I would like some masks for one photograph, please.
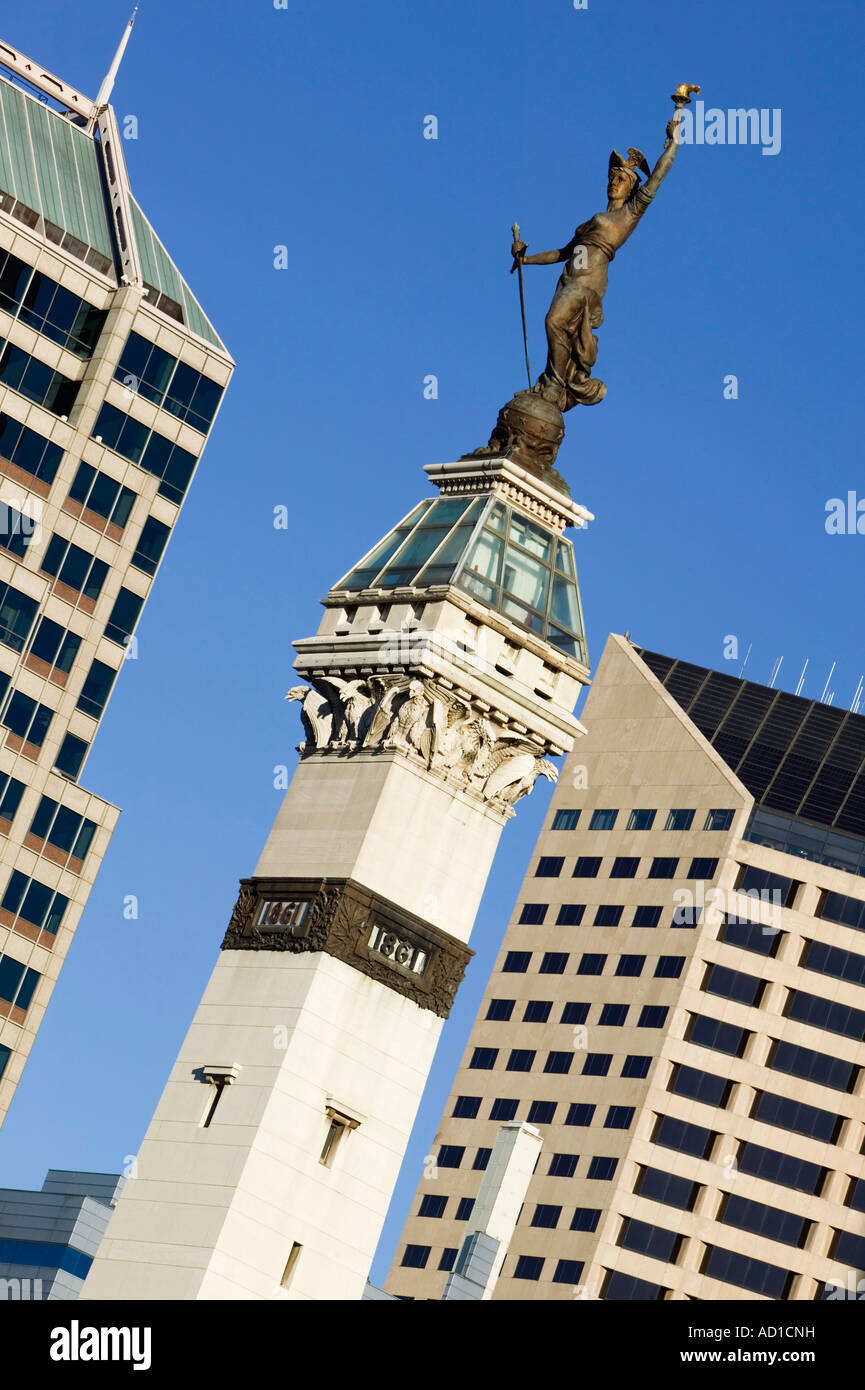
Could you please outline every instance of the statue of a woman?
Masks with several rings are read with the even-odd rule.
[[[607,287],[608,264],[633,232],[672,165],[677,149],[682,106],[678,104],[673,118],[668,124],[664,150],[651,173],[642,151],[629,147],[627,160],[614,150],[610,156],[607,209],[578,226],[571,241],[563,248],[526,256],[527,244],[515,239],[512,249],[515,265],[546,265],[565,262],[546,320],[548,351],[546,367],[531,391],[556,405],[563,413],[578,404],[593,405],[606,395],[606,384],[591,374],[597,357],[598,341],[594,331],[603,321],[602,300]],[[645,183],[640,184],[638,169],[649,175]]]

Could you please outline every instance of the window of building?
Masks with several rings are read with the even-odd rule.
[[[171,533],[171,528],[151,515],[146,521],[139,537],[131,560],[131,564],[148,575],[154,575]]]
[[[728,944],[770,957],[776,954],[780,941],[784,933],[772,927],[740,918],[726,916],[719,932],[718,939]]]
[[[806,941],[802,954],[801,963],[805,968],[856,984],[865,984],[865,956],[828,945],[824,942]]]
[[[532,903],[525,903],[522,908],[519,920],[520,924],[530,924],[535,925],[543,923],[548,909],[548,904]]]
[[[492,1151],[491,1147],[479,1147],[476,1152],[475,1158],[472,1166],[474,1170],[484,1171],[487,1168]]]
[[[547,1176],[570,1178],[574,1176],[578,1163],[578,1155],[569,1153],[554,1153],[551,1157]],[[865,1181],[862,1186],[865,1192]]]
[[[564,1006],[560,1022],[564,1024],[580,1025],[586,1022],[590,1007],[588,1003],[567,1002]]]
[[[524,973],[528,970],[531,959],[531,952],[508,951],[506,955],[502,968],[502,973]]]
[[[551,1101],[533,1101],[530,1105],[527,1117],[528,1124],[552,1124],[558,1104]]]
[[[509,1021],[513,1011],[515,1001],[502,999],[491,999],[489,1003],[486,1019],[494,1021]]]
[[[624,910],[622,906],[606,904],[602,904],[597,907],[593,925],[600,926],[618,926]]]
[[[558,1260],[552,1282],[579,1286],[584,1267],[584,1262],[563,1258]]]
[[[738,1253],[717,1247],[707,1247],[700,1271],[708,1277],[764,1295],[771,1299],[782,1300],[786,1298],[793,1276],[791,1272]]]
[[[700,1188],[700,1184],[655,1168],[641,1166],[634,1189],[635,1193],[653,1201],[688,1211],[693,1209]]]
[[[96,830],[96,823],[47,797],[43,796],[31,823],[29,834],[38,840],[46,842],[74,860],[83,862],[89,849]]]
[[[67,733],[64,737],[59,750],[55,758],[54,768],[71,780],[77,780],[81,767],[89,749],[89,745],[83,740],[74,735]]]
[[[465,1153],[465,1146],[446,1145],[442,1144],[439,1148],[436,1162],[439,1168],[459,1168]]]
[[[757,1008],[767,985],[767,980],[717,965],[708,965],[701,988],[708,993],[733,1000]]]
[[[843,1116],[820,1109],[796,1100],[771,1093],[758,1091],[755,1096],[751,1111],[752,1117],[764,1123],[829,1143],[836,1143],[843,1123]]]
[[[98,309],[40,271],[25,267],[26,289],[18,307],[20,320],[48,339],[83,359],[91,357],[106,317],[106,311]],[[8,312],[16,312],[9,304]]]
[[[865,931],[865,900],[849,897],[835,892],[826,892],[823,896],[816,915],[823,919],[850,927],[855,930]]]
[[[96,719],[100,719],[117,676],[114,666],[106,666],[105,661],[92,661],[81,691],[76,708]]]
[[[143,597],[121,587],[104,632],[105,637],[123,647],[127,646],[136,626],[144,601]]]
[[[210,428],[224,390],[215,381],[175,358],[137,333],[131,332],[115,372],[115,379],[153,404],[167,411],[201,433],[206,433]]]
[[[772,1046],[767,1064],[771,1069],[812,1081],[818,1084],[845,1092],[852,1091],[859,1072],[858,1065],[784,1041],[775,1041]]]
[[[622,1247],[668,1263],[675,1263],[682,1244],[682,1235],[632,1218],[625,1218],[622,1223],[618,1240],[618,1244]]]
[[[476,1118],[479,1112],[481,1103],[481,1097],[473,1096],[458,1096],[456,1099],[453,1112],[454,1118],[463,1118],[472,1119]]]
[[[704,1159],[709,1157],[716,1136],[713,1131],[668,1116],[658,1115],[651,1142],[661,1146]]]
[[[69,902],[64,895],[29,877],[16,869],[11,875],[0,908],[6,915],[4,924],[16,928],[22,922],[40,931],[56,935]]]
[[[3,503],[0,507],[0,548],[5,549],[20,559],[25,556],[29,545],[33,542],[37,533],[37,522],[34,517],[21,513],[11,505]]]
[[[470,1197],[463,1197],[458,1203],[455,1220],[460,1221],[469,1221],[475,1204],[475,1199]]]
[[[483,1047],[476,1047],[473,1052],[469,1065],[469,1069],[480,1069],[489,1070],[494,1068],[498,1053],[498,1049]]]
[[[152,431],[113,406],[106,403],[102,406],[93,431],[93,439],[160,479],[158,493],[178,506],[182,503],[197,462],[196,457],[156,431]]]
[[[618,1162],[618,1158],[610,1157],[595,1156],[590,1161],[587,1174],[589,1179],[611,1181],[614,1177]]]
[[[0,384],[17,392],[25,398],[63,418],[68,418],[77,399],[79,383],[54,370],[22,349],[7,342],[0,353]]]
[[[37,601],[22,593],[8,584],[0,584],[0,642],[19,654],[23,650],[30,633],[39,606]]]
[[[576,828],[580,817],[580,811],[576,809],[561,809],[556,812],[552,824],[551,829],[556,830],[572,830]]]
[[[531,1070],[535,1059],[536,1054],[534,1050],[522,1049],[512,1049],[505,1068],[510,1071],[527,1072]]]
[[[638,857],[630,857],[620,856],[615,858],[610,873],[610,878],[617,878],[632,879],[636,877],[638,870],[640,861]]]
[[[601,857],[581,856],[577,858],[572,877],[582,877],[593,878],[598,876],[602,861]]]
[[[666,978],[679,978],[685,963],[685,957],[681,956],[660,956],[656,965],[654,973],[655,977]]]
[[[550,974],[564,974],[568,960],[568,954],[557,952],[546,952],[543,956],[539,969],[539,973]]]
[[[591,1233],[596,1230],[602,1213],[600,1209],[594,1209],[579,1207],[574,1212],[570,1226],[571,1230]]]
[[[0,772],[0,833],[7,833],[19,806],[25,787],[23,783],[7,774]]]
[[[584,953],[581,958],[577,971],[578,974],[585,975],[602,975],[607,958],[606,955],[594,953]]]
[[[667,1290],[657,1285],[619,1271],[606,1271],[599,1297],[603,1300],[628,1301],[659,1301],[665,1299]]]
[[[539,1280],[543,1269],[544,1261],[543,1257],[536,1257],[525,1255],[517,1257],[513,1278],[534,1281]]]
[[[819,1195],[825,1178],[825,1170],[812,1163],[750,1142],[740,1144],[737,1156],[737,1164],[740,1171],[814,1196]]]
[[[693,809],[671,809],[668,814],[665,829],[669,831],[686,831],[690,830],[694,817],[695,813]]]
[[[688,879],[701,880],[709,880],[714,878],[718,868],[718,859],[709,857],[693,857],[687,875]]]
[[[598,809],[593,812],[591,817],[589,829],[593,830],[611,830],[615,826],[618,813],[616,809]]]
[[[35,989],[41,977],[39,973],[8,955],[0,955],[0,1000],[10,1007],[3,1012],[15,1022],[21,1022],[32,1000]],[[20,1017],[16,1017],[15,1011],[20,1011]]]
[[[456,1247],[444,1248],[439,1261],[438,1268],[441,1271],[452,1271],[458,1251]]]
[[[82,595],[93,603],[99,598],[109,567],[104,561],[97,559],[84,549],[56,534],[51,538],[42,561],[41,570]]]
[[[671,879],[676,876],[679,860],[675,857],[654,857],[649,869],[648,876],[651,879]]]
[[[519,1103],[518,1099],[506,1098],[497,1098],[492,1103],[489,1118],[500,1123],[507,1123],[512,1121],[516,1115]]]
[[[556,1229],[561,1215],[561,1205],[537,1204],[530,1223],[534,1227],[539,1227],[547,1229]]]
[[[69,493],[69,499],[79,504],[80,508],[87,510],[122,530],[128,521],[135,499],[135,493],[104,473],[97,470],[85,462],[80,462]]]
[[[403,1256],[401,1263],[403,1267],[416,1268],[422,1269],[425,1268],[431,1252],[431,1247],[412,1244],[407,1244]]]
[[[592,1124],[596,1107],[592,1104],[580,1103],[570,1103],[565,1121],[565,1125],[585,1127]]]
[[[557,925],[577,925],[581,924],[585,910],[585,905],[565,904],[559,907],[557,919]]]
[[[851,1178],[845,1200],[846,1205],[857,1211],[865,1212],[865,1178]]]
[[[526,1004],[523,1016],[523,1022],[532,1022],[543,1023],[547,1022],[552,1006],[552,1001],[529,1000]]]
[[[865,1011],[824,999],[799,990],[790,990],[784,1015],[800,1022],[860,1041],[865,1040]]]
[[[683,905],[679,905],[675,909],[671,923],[671,927],[677,927],[694,928],[700,923],[702,911],[702,907],[698,907]]]
[[[568,1074],[573,1060],[573,1051],[568,1052],[562,1051],[549,1051],[544,1067],[544,1073],[563,1074]]]
[[[30,697],[14,690],[2,718],[2,724],[25,743],[41,749],[54,713],[50,707],[39,704]]]
[[[629,954],[625,954],[619,957],[615,973],[617,976],[632,977],[636,977],[640,976],[644,967],[646,958],[644,955]]]
[[[293,1274],[296,1267],[303,1247],[297,1242],[293,1242],[289,1254],[280,1282],[280,1286],[285,1289],[290,1287]]]
[[[748,1030],[702,1015],[691,1015],[685,1039],[701,1046],[733,1056],[742,1057],[750,1034]]]
[[[666,1006],[644,1005],[641,1010],[638,1020],[637,1026],[647,1028],[661,1028],[665,1026],[669,1010]]]
[[[845,1263],[857,1270],[865,1270],[865,1236],[845,1231],[837,1231],[831,1247],[831,1259]]]
[[[751,894],[760,901],[766,901],[785,907],[792,907],[800,884],[790,878],[773,873],[768,870],[748,865],[741,868],[735,890],[743,894]]]
[[[350,1131],[359,1127],[359,1121],[354,1117],[339,1110],[328,1104],[326,1108],[326,1114],[328,1125],[323,1145],[319,1157],[319,1163],[327,1168],[331,1166],[339,1146]]]
[[[446,1209],[448,1198],[444,1196],[425,1194],[421,1199],[417,1216],[427,1218],[442,1218]]]
[[[612,1054],[588,1052],[585,1056],[582,1075],[594,1075],[607,1076],[612,1060]]]
[[[43,663],[46,669],[39,671],[60,685],[66,682],[58,678],[56,673],[60,673],[65,677],[72,668],[81,643],[81,638],[47,617],[43,616],[39,622],[31,646],[27,664],[31,665],[30,656]]]
[[[634,809],[630,813],[627,825],[627,830],[644,831],[648,831],[652,829],[657,811],[653,809]]]
[[[645,1078],[648,1074],[652,1060],[651,1056],[633,1055],[628,1055],[623,1062],[621,1073],[622,1077]]]
[[[600,1026],[624,1026],[629,1012],[629,1006],[625,1004],[619,1004],[607,1003],[602,1006],[598,1022]]]
[[[690,1098],[718,1108],[725,1108],[733,1085],[733,1081],[698,1069],[675,1063],[668,1086],[670,1092]]]
[[[634,1107],[620,1106],[609,1106],[604,1124],[605,1128],[626,1130],[630,1128],[635,1112]]]
[[[0,1080],[2,1078],[11,1055],[11,1048],[5,1045],[0,1045]]]
[[[5,413],[0,413],[0,456],[45,485],[44,492],[53,482],[64,453],[60,447],[32,429],[21,424]]]
[[[637,928],[655,928],[659,923],[662,911],[660,906],[647,906],[636,906],[631,926]]]
[[[734,810],[728,809],[713,809],[708,812],[704,826],[704,830],[721,831],[725,831],[731,828],[735,814]]]
[[[564,863],[564,858],[557,856],[542,856],[539,860],[535,876],[542,877],[559,877]]]

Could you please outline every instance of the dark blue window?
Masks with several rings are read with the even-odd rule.
[[[575,809],[563,809],[556,812],[552,823],[551,829],[556,830],[572,830],[576,828],[580,817],[580,811]]]
[[[438,1269],[442,1271],[450,1271],[453,1269],[457,1254],[457,1248],[452,1247],[443,1249],[439,1262]]]
[[[683,969],[686,957],[680,956],[660,956],[654,972],[655,977],[666,978],[679,978]]]
[[[673,809],[669,811],[665,827],[666,830],[678,831],[686,831],[690,829],[692,824],[695,813],[693,809]]]
[[[582,1073],[584,1075],[594,1075],[607,1076],[612,1060],[612,1054],[598,1053],[587,1053],[585,1057]]]
[[[566,968],[569,956],[565,953],[551,952],[546,952],[543,956],[539,970],[539,973],[552,974],[563,974]]]
[[[654,1143],[677,1151],[701,1158],[707,1158],[713,1145],[715,1136],[712,1131],[668,1116],[659,1116],[652,1137]]]
[[[621,1074],[624,1077],[643,1078],[647,1076],[651,1065],[652,1058],[649,1056],[631,1055],[626,1057],[622,1067]]]
[[[587,1175],[589,1179],[602,1180],[608,1181],[613,1179],[618,1163],[618,1159],[614,1157],[606,1157],[596,1156],[591,1159]]]
[[[519,1103],[518,1099],[508,1098],[497,1098],[492,1103],[489,1118],[502,1123],[507,1123],[513,1120],[517,1112]]]
[[[569,1107],[565,1121],[565,1125],[576,1126],[588,1126],[592,1123],[596,1107],[593,1105],[582,1103],[572,1103]]]
[[[439,1147],[436,1163],[440,1168],[458,1168],[460,1165],[465,1152],[465,1146],[445,1145]]]
[[[557,925],[579,925],[582,921],[585,910],[585,905],[565,904],[559,908],[557,919]]]
[[[506,955],[504,963],[502,967],[502,972],[513,973],[524,973],[528,970],[531,959],[531,952],[508,951]]]
[[[733,1083],[728,1078],[720,1077],[704,1071],[679,1064],[675,1064],[668,1088],[672,1093],[684,1096],[718,1108],[725,1108]]]
[[[619,856],[614,859],[613,865],[610,871],[610,877],[615,878],[632,879],[636,877],[638,870],[640,861],[638,857],[631,857]]]
[[[517,1258],[513,1278],[536,1281],[540,1279],[545,1259],[541,1257],[534,1257],[523,1255]]]
[[[592,878],[597,877],[602,863],[602,858],[594,856],[581,856],[577,858],[572,877],[583,877]]]
[[[688,879],[701,880],[713,879],[717,871],[718,862],[717,858],[701,857],[694,857],[691,862],[687,875]]]
[[[652,1167],[646,1167],[641,1171],[634,1189],[637,1194],[659,1203],[690,1211],[693,1207],[700,1189],[700,1184]]]
[[[584,1262],[563,1258],[558,1261],[553,1277],[553,1282],[574,1285],[579,1285],[584,1267]]]
[[[581,958],[578,968],[577,973],[584,975],[602,975],[607,956],[606,955],[593,953],[584,953]]]
[[[702,1272],[709,1277],[761,1294],[776,1300],[784,1300],[793,1276],[791,1272],[738,1253],[710,1246],[703,1261]]]
[[[800,1246],[804,1241],[810,1224],[807,1219],[735,1194],[725,1194],[717,1219],[722,1223],[793,1246]]]
[[[523,1016],[523,1022],[537,1022],[544,1023],[548,1020],[552,1005],[552,1001],[529,1000],[526,1004]]]
[[[498,1049],[478,1047],[474,1049],[469,1065],[469,1069],[478,1069],[489,1070],[494,1068],[498,1053]]]
[[[648,876],[651,879],[673,879],[676,875],[678,864],[678,858],[672,857],[654,857],[649,869]]]
[[[618,1106],[609,1106],[604,1124],[605,1128],[628,1130],[630,1127],[635,1112],[634,1107]]]
[[[510,1071],[529,1072],[532,1068],[536,1054],[534,1050],[520,1049],[512,1049],[505,1068]]]
[[[670,1263],[675,1262],[682,1242],[682,1235],[638,1220],[626,1218],[622,1223],[618,1242],[621,1247]]]
[[[589,1013],[590,1005],[586,1003],[569,1002],[564,1005],[560,1023],[567,1024],[577,1025],[585,1023]]]
[[[660,920],[662,909],[660,906],[639,906],[635,908],[632,924],[633,927],[653,928],[657,926]]]
[[[764,979],[730,969],[720,965],[709,965],[701,988],[708,993],[731,999],[757,1008],[767,983]]]
[[[446,1196],[441,1196],[429,1194],[425,1194],[421,1200],[418,1212],[418,1217],[433,1218],[443,1218],[448,1199]]]
[[[742,1056],[750,1033],[747,1030],[703,1015],[692,1015],[686,1039],[698,1045],[734,1056]]]
[[[475,1204],[475,1199],[470,1197],[465,1197],[459,1200],[455,1218],[458,1221],[468,1221],[471,1217],[473,1208]]]
[[[474,1119],[478,1115],[481,1103],[481,1097],[469,1096],[460,1096],[456,1098],[453,1113],[453,1117],[460,1118]]]
[[[732,825],[735,812],[733,810],[721,809],[713,809],[708,812],[704,826],[704,830],[723,831],[729,830]]]
[[[527,1119],[529,1124],[549,1124],[553,1122],[557,1106],[557,1102],[547,1101],[533,1101],[529,1108]]]
[[[664,1299],[666,1290],[660,1286],[617,1271],[609,1272],[602,1288],[601,1299],[609,1301],[659,1301]]]
[[[489,1003],[486,1019],[494,1021],[508,1021],[511,1017],[515,1003],[513,1000],[497,999],[492,999]]]
[[[669,1009],[665,1006],[644,1005],[641,1010],[638,1021],[637,1026],[648,1028],[661,1028],[665,1025]]]
[[[625,1004],[615,1004],[609,1003],[603,1005],[598,1022],[602,1026],[624,1026],[629,1010],[629,1006]]]
[[[740,1171],[812,1195],[818,1195],[823,1183],[825,1171],[816,1165],[794,1157],[749,1142],[740,1145],[737,1160]]]
[[[581,1207],[576,1209],[571,1222],[570,1229],[577,1231],[594,1232],[597,1228],[602,1213],[601,1209],[593,1209]]]
[[[631,811],[627,825],[627,830],[646,831],[651,829],[654,823],[656,812],[654,809],[636,809]]]
[[[406,1246],[401,1263],[403,1267],[416,1268],[425,1269],[432,1247],[410,1244]]]
[[[644,967],[646,958],[644,955],[626,954],[619,957],[615,973],[617,976],[634,977],[640,976]]]
[[[542,877],[559,877],[564,863],[564,858],[555,856],[543,856],[539,860],[535,876]]]
[[[855,930],[865,930],[865,900],[848,897],[838,893],[827,892],[817,914],[821,918],[850,927]]]
[[[552,1176],[570,1178],[575,1174],[578,1163],[578,1155],[567,1153],[553,1153],[547,1175]],[[865,1183],[862,1183],[863,1189],[865,1191]]]
[[[855,1064],[786,1042],[778,1041],[773,1048],[768,1065],[773,1069],[842,1091],[849,1091],[853,1088],[859,1069]]]
[[[542,924],[545,919],[548,908],[548,904],[530,903],[525,903],[522,908],[519,920],[520,924]]]
[[[751,1114],[754,1118],[762,1122],[829,1143],[836,1143],[844,1119],[836,1114],[808,1105],[803,1102],[766,1092],[757,1093]]]
[[[865,1038],[865,1012],[846,1005],[839,1004],[795,989],[789,995],[786,1016],[803,1023],[861,1041]]]
[[[602,904],[597,907],[593,925],[600,926],[610,926],[614,927],[619,925],[624,908],[621,906],[606,904]]]
[[[535,1227],[550,1229],[555,1229],[561,1216],[562,1206],[546,1204],[537,1204],[530,1224]]]
[[[549,1051],[544,1068],[544,1073],[567,1074],[570,1070],[573,1058],[573,1052],[555,1051]]]
[[[616,821],[618,812],[614,809],[598,809],[593,812],[591,817],[589,829],[594,830],[610,830],[614,828]]]

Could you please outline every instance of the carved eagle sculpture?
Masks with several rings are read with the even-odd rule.
[[[285,696],[285,700],[301,702],[301,719],[307,742],[297,745],[300,752],[326,747],[330,740],[332,727],[332,715],[329,700],[318,691],[308,686],[298,685],[290,689]]]
[[[361,724],[365,716],[375,703],[366,681],[360,679],[348,680],[335,676],[315,677],[315,686],[327,697],[333,716],[332,742],[338,744],[360,740],[362,733]]]

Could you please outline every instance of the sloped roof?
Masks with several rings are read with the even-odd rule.
[[[638,648],[638,655],[762,807],[856,835],[865,837],[865,716]]]
[[[0,189],[114,263],[115,255],[112,226],[104,197],[100,155],[94,138],[53,109],[0,75]],[[134,236],[145,282],[181,305],[186,327],[224,352],[226,348],[137,202],[130,196]]]

